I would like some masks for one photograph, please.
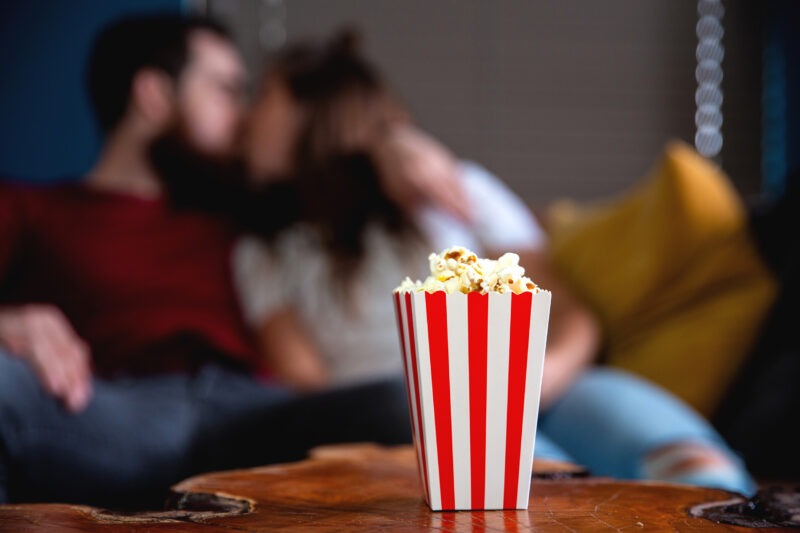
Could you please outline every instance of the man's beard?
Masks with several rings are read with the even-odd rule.
[[[170,202],[175,208],[226,212],[232,205],[246,196],[248,187],[244,167],[240,158],[232,156],[222,156],[209,154],[194,146],[182,127],[175,126],[161,135],[152,142],[148,150],[149,161],[162,184]]]
[[[235,155],[215,155],[207,153],[194,146],[183,128],[179,125],[170,129],[152,142],[148,150],[149,161],[162,184],[169,202],[176,209],[200,211],[224,216],[244,230],[256,233],[268,238],[273,236],[296,220],[299,207],[299,201],[295,187],[288,183],[284,183],[256,188],[248,178],[243,158]]]

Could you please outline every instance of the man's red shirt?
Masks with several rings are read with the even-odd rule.
[[[194,370],[208,360],[228,360],[252,365],[257,357],[238,305],[231,274],[231,253],[236,234],[233,226],[217,216],[195,211],[172,209],[165,199],[149,200],[123,194],[95,190],[80,184],[44,187],[23,187],[0,184],[0,305],[47,303],[57,306],[67,316],[79,336],[89,343],[96,372],[104,376]]]

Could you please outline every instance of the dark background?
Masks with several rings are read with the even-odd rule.
[[[101,26],[126,13],[157,10],[209,12],[232,25],[256,81],[266,55],[287,39],[326,35],[344,23],[355,23],[365,31],[368,50],[421,123],[463,157],[478,160],[506,180],[532,205],[540,206],[562,196],[588,200],[617,193],[642,177],[670,137],[694,143],[698,3],[692,1],[578,0],[518,2],[467,0],[282,0],[38,0],[34,2],[2,2],[0,14],[0,176],[45,181],[79,176],[90,166],[100,144],[83,87],[85,61],[92,38]],[[798,3],[791,0],[724,1],[723,148],[717,159],[743,193],[780,193],[786,172],[798,166],[798,56]]]
[[[96,156],[100,140],[93,119],[84,87],[84,69],[92,41],[98,30],[119,16],[140,11],[166,10],[176,12],[184,8],[180,0],[39,0],[33,1],[5,0],[0,3],[0,176],[45,181],[63,179],[81,175],[88,169]]]

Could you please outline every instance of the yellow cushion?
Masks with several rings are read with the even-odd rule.
[[[606,333],[607,363],[638,373],[666,387],[706,415],[712,413],[743,360],[776,293],[776,283],[759,258],[748,229],[746,212],[735,190],[721,170],[683,143],[672,142],[647,179],[624,197],[602,205],[583,208],[563,202],[552,207],[547,216],[555,266],[568,283],[598,314]]]

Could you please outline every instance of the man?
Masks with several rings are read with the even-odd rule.
[[[107,140],[95,165],[81,183],[42,189],[0,186],[0,501],[62,501],[121,507],[159,505],[170,484],[199,471],[298,459],[312,446],[327,442],[368,440],[393,444],[410,440],[404,388],[398,383],[379,383],[325,395],[297,398],[252,376],[259,362],[239,312],[230,280],[230,253],[237,229],[223,216],[193,208],[176,209],[171,192],[176,170],[205,168],[201,159],[225,160],[233,153],[242,113],[246,71],[225,29],[207,20],[160,16],[121,21],[104,32],[96,43],[89,70],[89,90]],[[407,179],[447,204],[463,207],[447,180],[449,158],[425,138],[406,131],[376,148],[376,158],[391,166],[397,179]],[[200,157],[184,167],[187,151],[178,151],[181,157],[162,157],[177,143]],[[176,180],[184,185],[193,176],[183,175]]]

